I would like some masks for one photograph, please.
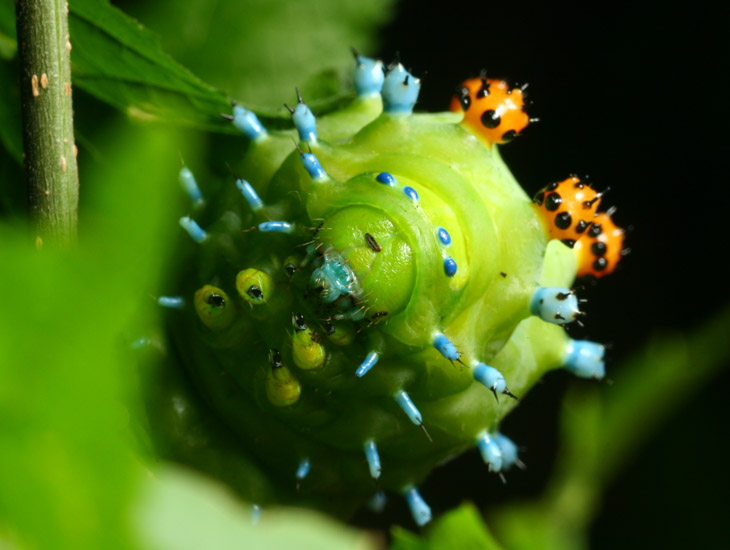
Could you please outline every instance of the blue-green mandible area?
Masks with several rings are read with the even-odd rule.
[[[577,268],[575,251],[557,240],[549,241],[536,209],[504,164],[497,148],[472,134],[458,113],[413,114],[421,82],[399,64],[384,69],[382,63],[356,55],[354,65],[355,99],[341,110],[316,118],[300,94],[291,110],[295,131],[269,131],[252,112],[236,105],[229,118],[248,144],[246,155],[226,189],[216,194],[202,192],[189,168],[182,169],[181,182],[191,201],[189,215],[180,220],[180,260],[167,295],[161,298],[172,359],[183,374],[159,384],[173,408],[157,402],[165,454],[194,464],[224,479],[265,514],[267,506],[284,503],[314,507],[345,518],[369,501],[382,504],[383,494],[405,497],[417,525],[428,523],[432,512],[416,488],[437,465],[469,449],[478,448],[488,470],[498,474],[520,464],[516,444],[500,431],[500,423],[547,370],[566,367],[582,377],[603,377],[603,346],[569,339],[561,325],[579,318],[578,300],[571,289]]]

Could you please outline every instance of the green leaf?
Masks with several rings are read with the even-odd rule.
[[[461,550],[500,550],[500,546],[492,536],[478,511],[472,503],[466,503],[437,519],[433,524],[429,526],[424,536],[420,537],[400,527],[394,527],[391,532],[393,537],[393,543],[390,550],[440,550],[450,548],[457,548]]]
[[[300,87],[307,101],[316,112],[328,107],[317,100],[335,97],[350,86],[349,72],[353,62],[349,47],[354,46],[364,54],[373,54],[377,45],[377,28],[389,20],[394,10],[395,0],[319,0],[312,2],[297,0],[218,0],[187,0],[184,9],[170,10],[167,4],[156,2],[139,2],[128,9],[159,34],[166,50],[201,77],[216,86],[229,90],[232,96],[251,106],[286,115],[281,103],[295,101],[294,86]],[[319,87],[320,78],[310,80],[311,75],[320,75],[328,70],[335,90]]]
[[[225,95],[196,77],[163,52],[156,37],[140,24],[106,2],[97,0],[76,0],[70,4],[70,27],[74,84],[131,115],[146,120],[156,120],[212,130],[227,131],[231,128],[218,114],[230,111],[230,104]]]
[[[361,532],[346,527],[316,512],[298,509],[263,509],[259,523],[253,525],[251,519],[251,507],[238,501],[219,484],[185,470],[168,466],[157,469],[155,476],[147,482],[139,498],[132,521],[141,536],[141,548],[192,550],[207,548],[222,550],[247,548],[265,550],[287,549],[306,550],[367,550],[376,548],[374,541]]]
[[[125,512],[141,473],[129,433],[130,415],[124,396],[130,388],[132,365],[122,334],[135,321],[149,317],[140,314],[141,304],[153,302],[146,297],[158,277],[167,239],[176,226],[163,218],[169,202],[165,192],[170,186],[149,184],[174,179],[179,165],[177,136],[112,127],[110,137],[99,139],[109,165],[86,169],[88,188],[96,188],[87,199],[91,214],[82,220],[82,244],[77,248],[36,250],[24,229],[0,225],[0,256],[5,260],[0,276],[0,447],[0,539],[16,541],[21,548],[132,548]]]

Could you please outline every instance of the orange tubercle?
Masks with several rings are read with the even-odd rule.
[[[549,238],[560,240],[571,247],[585,234],[594,220],[602,195],[575,176],[571,176],[560,182],[550,184],[535,195],[534,200],[536,208],[544,223]]]
[[[506,81],[498,79],[489,79],[484,76],[465,80],[452,98],[450,110],[454,112],[464,112],[464,118],[462,123],[467,129],[487,144],[502,143],[510,141],[520,134],[529,123],[530,119],[524,109],[524,101],[523,90],[518,87],[511,88]]]
[[[578,269],[577,276],[591,275],[598,278],[605,276],[613,272],[621,259],[625,234],[623,230],[615,224],[608,213],[599,213],[594,219],[593,224],[583,237],[575,243],[574,249],[578,258]]]

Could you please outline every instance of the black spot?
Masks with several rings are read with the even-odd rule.
[[[581,234],[586,231],[590,224],[587,222],[583,220],[579,220],[577,224],[575,229],[577,233]]]
[[[286,272],[287,276],[292,277],[296,274],[297,270],[297,267],[293,264],[289,263],[284,266],[285,274]]]
[[[558,183],[556,182],[551,182],[545,189],[548,191],[552,191],[558,188]]]
[[[476,98],[483,98],[488,96],[491,84],[491,83],[486,82],[483,78],[482,82],[482,86],[478,91],[476,94]]]
[[[259,300],[263,299],[264,295],[261,289],[257,285],[253,285],[248,288],[246,292],[252,299]]]
[[[500,276],[503,276],[501,277],[506,278],[507,276],[508,275],[504,272],[500,272]]]
[[[555,226],[563,230],[567,229],[571,226],[572,222],[572,218],[569,212],[562,212],[557,214],[555,218]]]
[[[464,111],[468,110],[471,104],[471,100],[468,88],[465,87],[460,89],[457,93],[461,106]]]
[[[608,265],[606,258],[602,257],[600,257],[593,262],[593,269],[597,271],[602,271],[606,269]]]
[[[215,293],[211,293],[206,300],[207,304],[211,306],[216,308],[220,308],[225,306],[225,300],[222,295]]]
[[[534,196],[533,200],[536,204],[541,205],[542,205],[544,199],[545,193],[544,191],[540,191]]]
[[[602,228],[601,224],[593,224],[591,228],[589,229],[588,234],[589,236],[594,237],[595,237],[599,236],[602,232]]]
[[[373,236],[368,233],[365,233],[365,238],[369,247],[374,251],[379,253],[382,249],[382,248],[377,242]]]
[[[574,184],[574,188],[582,189],[586,186],[585,185],[583,182],[579,181]]]
[[[295,329],[297,332],[301,332],[307,328],[304,317],[301,313],[295,313],[292,318]]]
[[[556,294],[555,297],[558,301],[563,301],[567,299],[570,295],[570,293],[564,293],[560,292]]]
[[[514,130],[509,130],[502,134],[502,139],[504,142],[508,142],[516,138],[518,133]]]
[[[383,312],[378,312],[373,315],[370,319],[371,322],[376,321],[388,315],[388,312],[382,311]]]
[[[273,369],[274,368],[279,368],[283,366],[280,352],[276,349],[269,349],[269,361]]]
[[[501,117],[498,116],[494,110],[487,110],[482,113],[481,118],[481,122],[486,128],[493,129],[498,127],[501,122]]]
[[[605,243],[598,241],[600,242],[596,242],[591,246],[591,250],[595,256],[603,256],[605,255],[607,251],[607,247]]]
[[[563,239],[562,242],[566,245],[571,248],[573,248],[576,242],[576,240],[572,239]]]
[[[551,193],[546,196],[545,201],[545,208],[549,211],[554,211],[558,209],[562,203],[562,197],[557,193]]]

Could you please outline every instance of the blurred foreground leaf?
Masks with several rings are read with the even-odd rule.
[[[473,504],[466,503],[439,518],[432,524],[428,526],[424,536],[419,536],[398,526],[392,528],[393,542],[390,550],[439,550],[451,548],[462,550],[500,550],[500,547],[489,532],[480,514]]]
[[[364,535],[316,512],[300,509],[265,509],[256,525],[252,524],[250,507],[245,507],[220,485],[191,472],[169,466],[159,470],[155,476],[147,481],[135,512],[134,522],[141,536],[141,547],[182,550],[208,548],[219,550],[248,548],[260,550],[275,550],[289,548],[300,550],[366,550],[375,548],[373,541]]]
[[[0,227],[0,256],[4,263],[0,275],[0,299],[4,305],[0,313],[0,534],[0,539],[17,540],[22,548],[130,548],[128,524],[124,512],[132,495],[139,471],[127,432],[129,413],[125,401],[131,371],[120,335],[132,320],[139,318],[140,301],[157,278],[167,233],[160,221],[160,213],[166,211],[166,185],[149,185],[171,179],[179,164],[174,136],[146,131],[143,135],[118,130],[103,149],[112,152],[110,169],[87,179],[100,189],[92,204],[96,207],[94,219],[82,218],[83,246],[62,250],[35,249],[24,231],[8,226]],[[143,166],[146,178],[134,175]]]

